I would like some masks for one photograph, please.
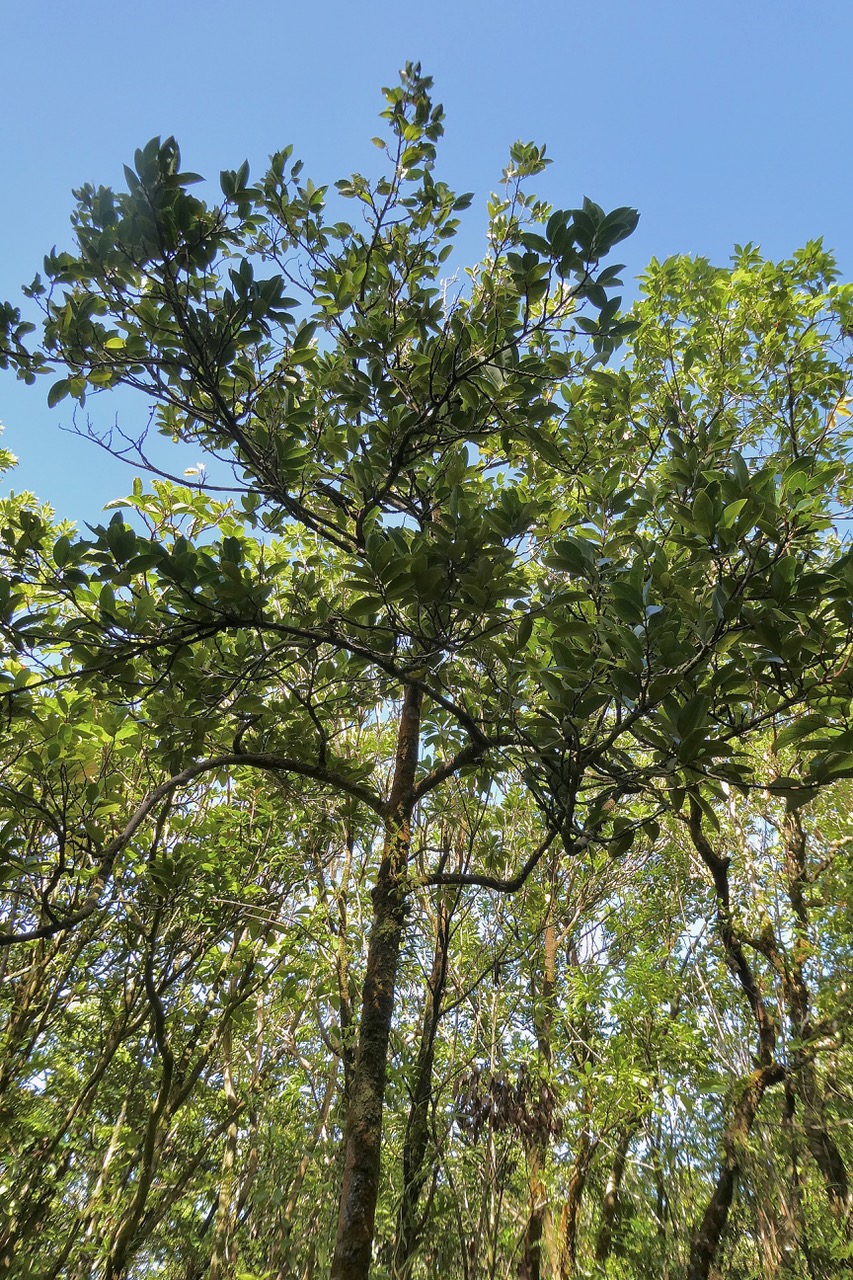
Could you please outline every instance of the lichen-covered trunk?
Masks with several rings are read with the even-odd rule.
[[[807,864],[806,833],[797,810],[788,810],[783,825],[786,883],[789,901],[795,917],[793,953],[788,963],[780,963],[778,956],[770,956],[781,978],[789,1015],[800,1046],[792,1055],[792,1070],[797,1092],[803,1104],[805,1137],[809,1150],[822,1175],[831,1211],[840,1220],[847,1220],[851,1209],[850,1181],[845,1161],[827,1125],[825,1100],[817,1070],[805,1046],[811,1041],[814,1031],[809,988],[806,979],[806,965],[812,952],[806,890],[810,882]]]
[[[235,1091],[232,1068],[232,1048],[230,1027],[226,1025],[222,1040],[223,1068],[223,1086],[230,1119],[224,1145],[214,1231],[214,1243],[208,1271],[209,1280],[222,1280],[233,1268],[236,1259],[233,1247],[233,1198],[235,1182],[238,1145],[238,1126],[239,1100]]]
[[[429,1117],[436,1036],[446,981],[450,928],[450,912],[447,902],[441,902],[438,907],[435,942],[430,975],[427,986],[412,1096],[403,1150],[403,1183],[392,1262],[392,1275],[398,1280],[407,1276],[418,1242],[420,1232],[419,1205],[428,1174]]]
[[[352,1041],[352,999],[350,987],[348,912],[347,904],[355,838],[351,831],[347,831],[344,856],[337,893],[337,943],[335,955],[335,968],[338,992],[341,1044],[341,1055],[344,1072],[344,1098],[348,1104],[356,1050]]]
[[[743,1085],[743,1091],[726,1125],[722,1143],[722,1157],[714,1190],[693,1238],[686,1280],[708,1280],[710,1270],[722,1242],[740,1171],[743,1150],[751,1132],[766,1089],[786,1079],[786,1069],[774,1060],[778,1033],[775,1020],[765,1001],[759,981],[748,959],[732,913],[728,872],[731,859],[718,855],[702,830],[702,811],[695,797],[691,795],[689,803],[689,828],[694,847],[712,875],[717,901],[717,924],[728,967],[736,978],[750,1006],[758,1033],[758,1041],[755,1059],[758,1065]]]
[[[551,1233],[550,1208],[547,1190],[544,1179],[551,1134],[543,1129],[532,1135],[526,1146],[529,1205],[528,1217],[523,1240],[519,1276],[524,1280],[541,1280],[543,1269],[543,1244]],[[533,1020],[536,1033],[541,1070],[546,1077],[550,1071],[552,1056],[552,1042],[553,1005],[556,982],[556,960],[557,938],[550,906],[543,931],[541,980],[537,989],[535,969],[532,974]]]
[[[358,1042],[344,1135],[344,1165],[336,1245],[331,1274],[333,1280],[365,1280],[370,1270],[379,1179],[383,1105],[397,970],[405,916],[407,873],[420,722],[421,694],[410,686],[405,691],[398,731],[395,771],[386,811],[383,851],[372,896],[374,907],[362,997]]]
[[[818,1081],[817,1074],[812,1065],[803,1061],[797,1071],[797,1089],[804,1102],[804,1129],[809,1152],[820,1170],[824,1182],[830,1210],[837,1219],[847,1222],[851,1207],[851,1199],[848,1170],[842,1154],[827,1125],[824,1099]]]
[[[582,1201],[591,1164],[597,1145],[586,1125],[581,1131],[569,1179],[568,1189],[561,1216],[561,1251],[560,1274],[561,1280],[569,1280],[578,1273],[578,1239]],[[585,1105],[585,1110],[590,1110],[589,1105]]]
[[[710,1270],[721,1244],[738,1180],[743,1151],[752,1129],[764,1094],[770,1086],[781,1082],[786,1074],[783,1067],[775,1065],[756,1068],[748,1079],[743,1093],[726,1127],[723,1139],[723,1157],[714,1190],[692,1243],[687,1280],[708,1280]]]
[[[595,1259],[598,1264],[604,1264],[610,1255],[613,1242],[613,1232],[619,1206],[620,1195],[629,1147],[635,1131],[634,1127],[628,1127],[621,1134],[618,1140],[602,1203],[601,1221],[595,1245]]]
[[[538,1139],[530,1145],[527,1155],[528,1189],[530,1207],[522,1247],[522,1257],[518,1270],[520,1280],[542,1280],[542,1263],[543,1241],[549,1207],[546,1188],[542,1177],[547,1156],[547,1147],[545,1141]]]

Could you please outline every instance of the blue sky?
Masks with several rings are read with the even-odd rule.
[[[606,207],[628,203],[641,210],[640,228],[618,251],[635,276],[650,257],[690,251],[724,263],[734,242],[757,241],[768,256],[785,256],[810,237],[822,235],[848,278],[853,272],[850,63],[853,46],[853,0],[704,0],[612,0],[602,3],[436,0],[413,7],[381,0],[296,3],[268,0],[150,0],[137,6],[101,0],[31,0],[4,13],[0,68],[6,109],[0,147],[4,194],[0,207],[0,296],[15,300],[51,245],[67,245],[72,186],[88,181],[121,184],[122,164],[153,134],[177,136],[187,167],[212,177],[248,158],[257,174],[270,152],[291,141],[316,183],[328,182],[374,163],[380,91],[406,59],[420,60],[448,114],[438,170],[447,182],[476,194],[461,242],[466,259],[480,257],[485,198],[496,185],[512,140],[544,141],[554,162],[539,189],[563,208],[587,194]],[[3,442],[22,459],[12,485],[32,489],[65,516],[95,522],[104,503],[130,489],[131,473],[61,427],[71,419],[68,401],[52,412],[46,407],[47,380],[29,389],[0,374],[0,418],[6,425]],[[119,416],[129,431],[144,426],[145,404],[102,396],[91,401],[90,414],[100,428]]]

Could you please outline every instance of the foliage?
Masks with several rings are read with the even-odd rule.
[[[74,252],[52,253],[28,293],[44,310],[40,349],[27,351],[27,325],[7,306],[1,358],[27,378],[52,367],[51,403],[127,385],[150,397],[159,431],[203,449],[216,476],[137,478],[109,520],[80,537],[27,496],[4,500],[0,522],[4,769],[0,790],[2,998],[2,1272],[59,1276],[366,1276],[574,1276],[832,1275],[850,1253],[848,1046],[850,836],[844,802],[853,773],[851,563],[842,532],[851,497],[848,351],[853,295],[818,242],[776,265],[747,245],[726,269],[684,257],[650,265],[635,309],[621,316],[617,268],[600,262],[637,222],[632,210],[551,209],[526,189],[546,162],[543,148],[519,143],[488,210],[487,251],[456,296],[442,277],[466,198],[433,176],[443,116],[416,66],[386,96],[386,176],[315,187],[286,148],[254,185],[246,165],[221,175],[221,200],[201,200],[171,138],[138,151],[124,193],[86,186],[77,193]],[[146,468],[145,438],[103,442]]]

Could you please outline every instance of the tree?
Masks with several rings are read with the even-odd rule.
[[[219,637],[258,620],[308,666],[322,643],[348,683],[367,664],[403,688],[393,778],[384,798],[328,764],[328,729],[303,695],[313,741],[310,762],[291,760],[295,770],[339,787],[381,812],[386,830],[374,894],[374,915],[348,1117],[337,1274],[365,1274],[369,1262],[377,1189],[382,1103],[397,960],[404,921],[411,815],[416,802],[450,776],[506,742],[500,715],[476,717],[465,705],[478,688],[467,672],[491,634],[511,617],[509,602],[525,590],[512,556],[534,515],[515,487],[497,480],[495,464],[466,455],[465,444],[484,445],[498,431],[536,441],[538,422],[550,416],[550,388],[573,364],[559,331],[586,297],[603,312],[595,341],[604,346],[619,330],[604,290],[615,274],[595,276],[596,261],[635,224],[628,209],[606,216],[597,206],[552,215],[542,234],[524,228],[544,215],[542,204],[522,194],[519,182],[544,166],[539,148],[518,145],[506,175],[507,197],[492,203],[489,254],[467,300],[443,307],[434,284],[464,204],[430,176],[442,118],[417,67],[410,67],[398,88],[387,91],[392,173],[372,186],[358,176],[338,190],[366,207],[366,230],[324,222],[324,189],[297,185],[298,166],[281,152],[260,187],[248,187],[248,168],[222,175],[223,203],[211,209],[187,192],[196,175],[181,173],[176,144],[155,142],[138,154],[126,197],[84,187],[75,217],[79,255],[54,254],[47,263],[45,351],[65,362],[70,375],[52,386],[50,401],[123,382],[156,397],[161,429],[212,449],[228,448],[250,484],[244,510],[273,532],[293,520],[321,558],[335,552],[346,588],[363,588],[341,613],[310,594],[311,567],[290,600],[298,609],[283,621],[260,617],[268,589],[239,571],[244,552],[237,537],[221,542],[215,599],[185,613],[197,566],[211,555],[179,545],[161,568],[175,580],[175,610],[157,639],[132,598],[124,629],[137,645],[182,649],[188,638]],[[133,682],[125,654],[101,621],[125,608],[110,582],[100,588],[92,652],[74,620],[77,660]],[[462,740],[454,753],[416,780],[424,694]],[[125,576],[140,568],[133,534],[119,521],[103,532],[105,550]],[[274,261],[279,274],[258,280],[254,265]],[[311,308],[298,320],[288,284]],[[265,766],[240,738],[242,763]],[[219,766],[235,763],[234,752],[215,756]],[[448,660],[449,677],[431,673]],[[319,323],[327,338],[311,343]]]
[[[476,1013],[475,1032],[492,1038],[466,1094],[470,1135],[488,1095],[489,1178],[481,1205],[493,1267],[507,1246],[500,1205],[514,1192],[510,1138],[527,1152],[523,1265],[535,1275],[548,1222],[546,1177],[559,1089],[577,1100],[574,1162],[565,1187],[557,1266],[568,1276],[582,1253],[584,1203],[604,1141],[590,1070],[603,1006],[568,930],[572,1080],[551,1081],[558,983],[553,913],[572,858],[582,856],[611,890],[582,888],[583,902],[613,902],[622,890],[618,861],[654,848],[687,804],[697,851],[728,792],[766,789],[795,807],[849,771],[850,570],[825,533],[850,496],[843,451],[848,373],[838,349],[850,327],[851,294],[817,244],[778,267],[743,249],[731,272],[684,260],[652,265],[635,316],[619,317],[618,269],[599,262],[637,223],[632,210],[549,209],[523,187],[546,164],[542,148],[518,143],[489,212],[487,254],[457,298],[440,285],[459,212],[468,204],[432,176],[442,117],[417,66],[386,94],[388,176],[339,182],[337,198],[306,180],[286,149],[253,186],[246,166],[221,174],[222,201],[209,205],[193,195],[173,139],[138,151],[123,194],[85,186],[77,194],[75,253],[53,253],[28,293],[44,307],[43,348],[29,356],[20,317],[7,307],[3,358],[23,371],[61,366],[50,401],[126,384],[154,400],[156,427],[229,463],[235,497],[215,501],[200,484],[136,483],[127,503],[141,524],[116,516],[80,541],[28,508],[10,512],[5,534],[8,722],[28,741],[55,685],[106,706],[150,744],[145,779],[105,768],[88,801],[102,807],[77,859],[65,858],[65,827],[54,819],[39,843],[45,886],[19,897],[3,942],[42,947],[113,911],[139,836],[181,797],[200,821],[225,790],[244,805],[259,773],[292,821],[314,831],[320,797],[347,834],[334,858],[371,860],[370,928],[359,1013],[351,1008],[345,921],[334,961],[344,1097],[340,1201],[333,1276],[366,1276],[373,1256],[389,1053],[408,923],[419,910],[427,964],[402,1151],[403,1180],[389,1265],[405,1276],[454,1155],[440,1168],[427,1131],[441,1009],[452,975],[449,914],[469,890],[525,903],[519,932],[542,927],[544,955],[527,1008],[539,1049],[536,1077],[504,1071],[496,1011]],[[145,1226],[158,1141],[166,1148],[175,1055],[154,970],[161,915],[140,943],[157,1078],[129,1203],[123,1206],[104,1274],[122,1276]],[[218,1027],[225,1141],[212,1232],[221,1274],[242,1212],[233,1179],[239,1106],[229,1014]],[[662,1084],[641,1086],[625,1071],[605,1108],[617,1197],[632,1141],[648,1131]],[[750,742],[773,726],[793,732],[804,709],[822,737],[799,775],[766,776]],[[412,833],[433,805],[441,822],[469,786],[498,817],[421,857]],[[362,223],[332,221],[326,205],[340,198],[361,206]],[[145,439],[105,441],[145,467]],[[338,1076],[325,1061],[323,1116],[331,1115]],[[514,806],[529,816],[523,841],[505,839]],[[632,354],[621,370],[605,363],[628,333]],[[665,964],[678,974],[684,945],[677,930]],[[726,1215],[707,1248],[708,1266],[720,1247]],[[767,1087],[783,1078],[769,1046]],[[289,1195],[279,1224],[286,1267]],[[470,1204],[452,1193],[458,1223]],[[719,933],[732,961],[732,931]]]

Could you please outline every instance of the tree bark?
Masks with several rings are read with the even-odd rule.
[[[568,1190],[561,1216],[561,1234],[562,1252],[560,1274],[561,1280],[570,1280],[577,1272],[578,1233],[583,1196],[592,1161],[597,1145],[588,1128],[584,1126],[579,1137],[577,1149],[570,1174]],[[591,1110],[587,1102],[584,1110]]]
[[[403,1150],[403,1184],[392,1263],[392,1276],[399,1280],[406,1276],[417,1246],[421,1225],[418,1219],[419,1203],[428,1174],[426,1155],[429,1141],[429,1109],[432,1092],[432,1079],[435,1049],[435,1038],[441,1013],[441,1006],[446,982],[451,912],[447,901],[439,901],[433,957],[426,994],[412,1096]]]
[[[768,1087],[781,1082],[785,1076],[784,1067],[774,1064],[757,1068],[748,1079],[743,1093],[726,1128],[723,1139],[723,1158],[714,1191],[692,1243],[687,1280],[707,1280],[722,1239],[733,1200],[741,1165],[742,1151],[751,1131],[763,1097]]]
[[[230,1119],[224,1145],[214,1231],[214,1243],[208,1272],[209,1280],[222,1280],[231,1270],[235,1261],[232,1236],[233,1230],[233,1210],[232,1206],[237,1163],[239,1102],[234,1086],[232,1070],[232,1048],[230,1027],[226,1026],[223,1036],[223,1086]]]
[[[336,1245],[332,1267],[332,1280],[365,1280],[370,1270],[379,1179],[382,1120],[388,1049],[401,941],[405,919],[407,877],[420,725],[421,693],[415,687],[406,686],[399,725],[394,775],[386,810],[383,851],[372,896],[374,908],[362,997],[358,1045],[344,1135],[344,1164]]]
[[[527,1144],[527,1158],[529,1209],[523,1242],[519,1276],[524,1280],[541,1280],[543,1239],[549,1235],[550,1207],[543,1175],[545,1171],[551,1134],[540,1130],[531,1137]],[[541,990],[537,993],[535,989],[535,971],[532,976],[533,1018],[541,1069],[547,1076],[550,1072],[552,1057],[551,1037],[553,1018],[553,1004],[556,981],[556,961],[557,937],[550,904],[543,933]]]
[[[790,810],[785,816],[782,832],[785,856],[786,886],[790,904],[795,917],[793,955],[790,964],[777,966],[783,984],[789,1015],[801,1047],[793,1054],[792,1067],[797,1094],[803,1102],[805,1138],[809,1151],[822,1174],[831,1211],[840,1221],[848,1218],[851,1206],[849,1178],[844,1159],[827,1126],[824,1098],[818,1075],[807,1046],[814,1033],[810,994],[805,975],[805,963],[810,953],[809,918],[805,895],[808,878],[806,863],[806,834],[798,813]]]
[[[786,1079],[786,1069],[775,1061],[777,1026],[767,1006],[757,978],[750,964],[732,915],[728,874],[731,859],[718,855],[702,830],[702,809],[692,794],[689,801],[689,828],[694,847],[712,875],[717,901],[717,923],[727,965],[737,980],[749,1003],[758,1030],[757,1066],[744,1084],[742,1094],[725,1129],[722,1142],[722,1157],[715,1188],[692,1242],[687,1280],[707,1280],[724,1235],[740,1171],[743,1148],[751,1132],[764,1094],[769,1087]]]
[[[276,1261],[275,1280],[286,1280],[295,1274],[290,1245],[295,1215],[304,1181],[314,1154],[324,1134],[335,1097],[339,1067],[335,1059],[328,1076],[318,1118],[311,1135],[306,1143],[304,1151],[288,1189],[288,1198],[281,1213],[276,1250]]]
[[[341,1053],[344,1071],[344,1099],[349,1101],[355,1053],[352,1037],[352,1015],[350,986],[347,898],[354,844],[352,832],[346,831],[345,853],[337,895],[338,917],[338,928],[335,964],[340,1014]]]
[[[602,1265],[609,1256],[612,1248],[613,1230],[619,1204],[619,1199],[629,1147],[635,1131],[634,1127],[628,1127],[621,1133],[616,1146],[613,1162],[608,1179],[602,1204],[602,1216],[595,1247],[595,1261]]]

